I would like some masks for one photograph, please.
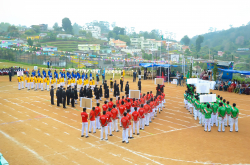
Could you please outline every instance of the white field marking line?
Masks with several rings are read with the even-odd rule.
[[[169,126],[171,128],[176,130],[180,130],[179,129]]]
[[[27,134],[24,132],[20,132],[25,135]]]
[[[54,129],[58,129],[59,128],[53,127]]]
[[[97,146],[91,143],[87,142],[85,142],[88,144],[92,146],[93,147]]]
[[[47,123],[43,122],[41,123],[48,125]]]
[[[158,156],[154,156],[149,154],[138,152],[139,153],[149,157],[157,158],[169,160],[176,161],[184,162],[189,163],[193,163],[198,164],[196,163],[203,164],[207,164],[220,165],[224,165],[222,163],[218,163],[206,162],[201,162],[196,160],[194,161],[185,160],[177,159],[167,158]]]
[[[160,120],[168,122],[179,125],[183,126],[188,127],[188,126],[177,123],[176,123],[166,120],[158,118]]]
[[[124,157],[121,159],[123,160],[132,164],[134,163],[132,162],[126,159],[129,159]]]
[[[59,115],[57,113],[53,112],[54,114]]]
[[[36,128],[35,127],[36,130],[41,131],[40,129]]]
[[[155,129],[165,133],[166,131],[156,128],[153,129]]]
[[[64,155],[60,155],[62,156],[67,159],[69,159]],[[72,160],[72,162],[73,162],[73,161]]]
[[[78,165],[80,165],[80,164],[74,161],[71,161],[74,163]]]
[[[49,136],[51,135],[48,133],[43,133],[45,134]]]
[[[65,132],[63,133],[70,135],[69,133]]]
[[[42,160],[45,164],[49,164],[45,159],[36,152],[33,150],[29,148],[22,143],[19,142],[12,137],[7,134],[4,132],[0,130],[1,135],[2,134],[8,139],[12,141],[18,145],[18,146],[22,147],[30,152],[34,155],[35,155],[35,156],[38,160]]]
[[[156,122],[153,122],[155,124],[162,125],[164,125]]]
[[[77,120],[69,119],[75,122],[77,122]]]
[[[73,113],[72,112],[73,115],[78,116],[77,114]]]
[[[63,116],[62,117],[66,118],[68,117]]]
[[[50,111],[48,110],[44,109],[46,111]]]
[[[168,116],[164,116],[168,118],[174,118],[169,116]]]
[[[190,123],[190,122],[183,120],[174,118],[177,120],[185,122]]]
[[[58,139],[56,140],[62,143],[64,141],[62,141]]]

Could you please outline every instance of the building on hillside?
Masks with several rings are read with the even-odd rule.
[[[153,49],[159,50],[157,49],[162,45],[162,41],[157,41],[154,39],[146,39],[145,41],[144,37],[139,37],[141,38],[132,38],[130,39],[131,43],[130,45],[134,47],[136,49],[142,49],[146,51],[146,50],[150,51],[148,50]]]
[[[187,46],[183,45],[182,47],[182,51],[186,52],[185,51],[187,48],[190,52],[190,50],[189,46]]]
[[[74,36],[70,34],[58,34],[57,37],[58,38],[66,39],[67,38],[72,38]]]
[[[100,48],[100,44],[78,44],[78,50],[89,51],[91,51],[99,54]]]
[[[0,40],[0,48],[6,48],[11,47],[15,45],[16,46],[20,46],[25,43],[24,42],[23,40],[16,39],[14,40]]]
[[[55,55],[55,52],[59,51],[57,49],[57,47],[51,46],[46,46],[41,48],[43,51],[44,52],[48,54],[49,55]]]
[[[87,26],[83,27],[83,30],[88,31],[86,32],[91,32],[92,33],[92,37],[97,38],[95,39],[99,39],[101,36],[101,28],[97,26]]]
[[[110,38],[109,45],[116,47],[122,48],[126,48],[126,42],[119,40],[117,40]]]
[[[129,53],[133,55],[138,55],[139,52],[140,54],[141,50],[142,49],[121,49],[122,52]]]
[[[218,56],[223,56],[224,52],[220,51],[218,51]]]
[[[179,63],[179,54],[171,54],[171,61],[174,62]]]
[[[34,28],[35,26],[39,26],[40,30],[40,32],[46,32],[48,29],[48,24],[40,24],[38,25],[33,25],[30,27]]]
[[[29,39],[34,40],[38,40],[42,37],[38,36],[28,36],[27,39],[28,40]]]
[[[46,34],[48,33],[41,33],[38,35],[42,38],[48,35]]]
[[[100,40],[107,41],[108,41],[108,38],[106,37],[101,37]]]

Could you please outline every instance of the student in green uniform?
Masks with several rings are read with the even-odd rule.
[[[184,106],[187,110],[187,103],[188,105],[187,97],[188,93],[187,95],[187,91],[185,91],[184,96],[184,102],[185,106]]]
[[[217,121],[218,113],[217,114],[219,105],[215,102],[216,103],[212,103],[212,116],[211,121],[212,119],[211,124],[212,127],[215,123],[217,127],[218,125],[218,119]]]
[[[188,97],[189,103],[189,109],[188,109],[190,113],[191,115],[192,113],[191,114],[193,106],[192,103],[192,94],[190,92]]]
[[[196,99],[194,94],[192,97],[192,108],[193,106],[191,113],[192,114],[193,112],[193,117],[194,117],[195,103]]]
[[[206,103],[203,103],[200,108],[201,108],[201,123],[204,128],[205,121],[205,119],[204,108],[208,105]]]
[[[194,115],[194,119],[197,120],[198,113],[199,109],[199,105],[200,103],[198,95],[196,95],[195,106]]]
[[[230,125],[231,121],[230,123],[231,117],[231,111],[232,107],[229,105],[229,101],[227,101],[224,105],[226,109],[225,123],[225,126],[230,126]]]
[[[219,123],[218,132],[221,132],[221,128],[222,126],[222,131],[225,132],[225,128],[224,124],[226,112],[226,108],[224,107],[222,102],[220,102],[219,105],[218,111],[218,115]]]
[[[236,109],[236,105],[237,104],[233,103],[233,107],[231,107],[231,119],[230,128],[230,132],[234,131],[233,130],[233,126],[235,123],[235,131],[238,132],[238,119],[239,111],[237,107]]]
[[[204,108],[205,120],[205,127],[204,131],[207,131],[207,128],[210,133],[211,131],[211,124],[210,126],[211,122],[211,118],[212,110],[211,111],[210,106],[211,105],[207,104],[207,107]]]

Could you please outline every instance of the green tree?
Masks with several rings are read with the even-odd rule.
[[[190,53],[189,49],[186,49],[184,53],[185,56],[190,56],[191,52]]]
[[[8,28],[8,32],[10,37],[18,37],[19,35],[18,29],[13,25],[14,26],[9,26]]]
[[[213,72],[214,81],[216,81],[217,77],[218,67],[217,68],[217,63],[214,63],[214,67],[212,72]]]
[[[118,40],[119,39],[122,41],[126,42],[126,45],[129,46],[131,42],[129,36],[125,35],[119,35],[118,38],[119,36]]]
[[[59,27],[58,23],[56,22],[53,26],[54,31],[62,31],[62,27]]]
[[[86,36],[87,32],[84,30],[80,30],[79,33],[80,34],[84,36]]]
[[[0,24],[0,32],[7,32],[9,26],[11,26],[11,24],[2,22]]]
[[[184,43],[184,45],[188,46],[190,42],[190,38],[186,35],[181,39],[181,43]]]
[[[62,27],[66,33],[68,33],[72,34],[72,26],[71,22],[69,18],[63,18],[62,21]]]
[[[33,41],[29,38],[27,41],[27,42],[29,46],[33,46]]]
[[[40,27],[37,25],[33,25],[32,28],[36,33],[40,33]]]
[[[200,35],[199,35],[197,39],[196,40],[196,52],[198,53],[199,52],[201,48],[201,44],[204,40],[204,37]]]
[[[92,38],[92,33],[91,32],[87,32],[86,37],[87,38]]]
[[[207,63],[203,63],[202,69],[205,70],[207,70]]]
[[[28,29],[30,30],[26,30],[25,33],[27,35],[35,35],[37,33],[32,29]]]
[[[74,23],[73,28],[73,32],[75,35],[79,35],[79,33],[81,26],[80,26],[76,23]]]
[[[129,53],[127,53],[127,58],[131,58],[133,56]]]
[[[190,72],[189,70],[190,74],[189,72],[190,78],[192,78],[192,62],[190,65]]]

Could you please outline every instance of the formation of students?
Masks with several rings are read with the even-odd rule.
[[[230,128],[230,132],[234,131],[233,130],[233,126],[235,125],[235,131],[238,132],[238,122],[239,110],[234,102],[231,106],[229,101],[226,101],[222,96],[218,95],[216,99],[216,102],[209,102],[201,103],[199,97],[200,99],[200,94],[196,94],[196,92],[194,92],[195,87],[193,86],[188,86],[188,88],[186,92],[185,90],[184,97],[184,103],[187,110],[189,110],[190,114],[193,114],[193,116],[195,120],[199,119],[199,124],[202,124],[203,128],[205,125],[204,131],[211,131],[211,126],[215,126],[214,125],[218,126],[218,132],[225,132],[225,127],[229,126]]]
[[[114,103],[112,98],[110,98],[109,102],[105,100],[102,106],[102,113],[101,110],[100,103],[96,103],[96,107],[92,107],[92,109],[89,114],[86,112],[86,108],[83,108],[83,112],[81,113],[82,121],[82,130],[81,137],[84,137],[84,132],[86,138],[90,137],[88,133],[92,133],[92,128],[94,133],[96,133],[96,129],[101,129],[100,139],[103,140],[103,133],[105,136],[105,140],[108,140],[108,136],[113,136],[113,132],[119,132],[118,125],[122,128],[122,142],[129,143],[128,139],[133,139],[132,131],[135,136],[135,129],[138,136],[139,134],[139,128],[144,131],[144,126],[148,126],[157,115],[157,110],[159,113],[162,111],[163,105],[165,102],[165,94],[161,92],[157,92],[157,96],[153,96],[152,91],[145,94],[141,95],[140,99],[128,98],[128,95],[120,97],[118,96],[116,101]],[[90,125],[88,129],[88,120],[90,120]]]

